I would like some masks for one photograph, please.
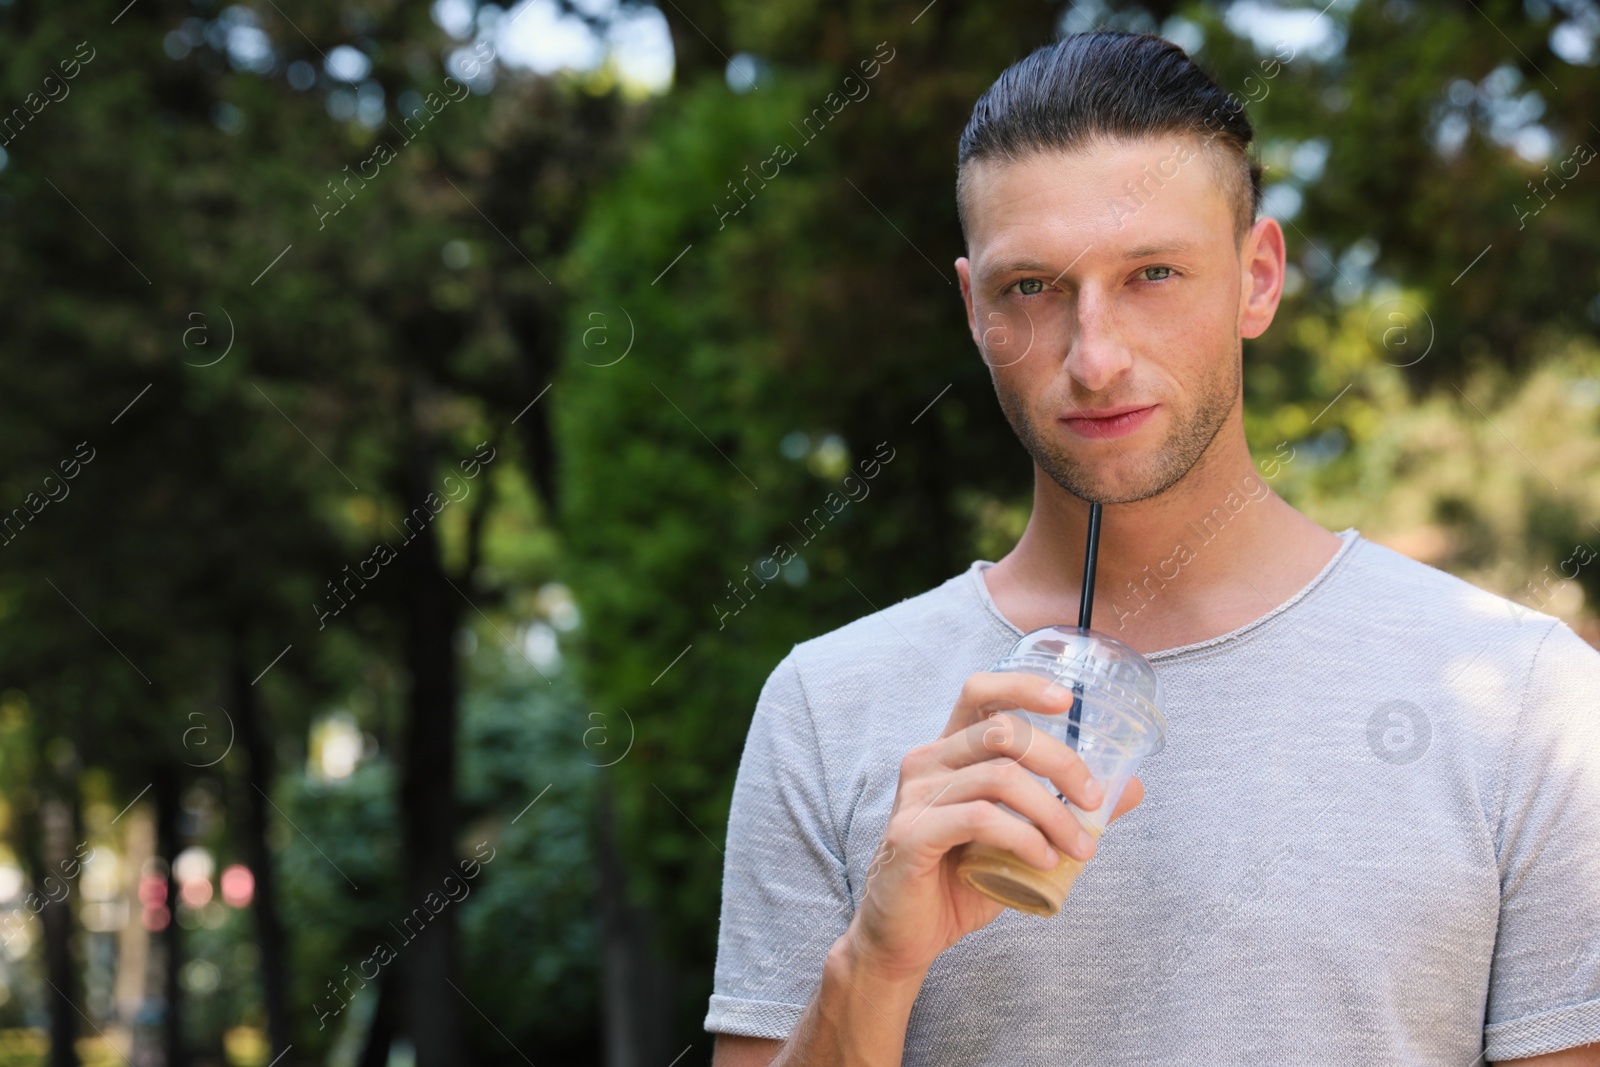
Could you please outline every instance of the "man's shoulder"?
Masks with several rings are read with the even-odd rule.
[[[974,599],[968,585],[972,578],[966,569],[925,590],[796,644],[793,653],[803,666],[814,667],[866,658],[879,659],[901,654],[915,658],[918,650],[933,652],[923,643],[957,639],[974,624],[981,605]]]
[[[1361,551],[1352,558],[1352,582],[1345,586],[1345,600],[1349,609],[1384,617],[1393,624],[1407,624],[1419,636],[1428,632],[1529,637],[1536,642],[1562,620],[1527,603],[1494,592],[1450,572],[1411,557],[1375,541],[1362,538]]]
[[[996,643],[1004,645],[1006,640],[970,585],[973,579],[971,566],[928,589],[796,644],[788,655],[810,694],[822,689],[840,697],[847,691],[890,684],[923,684],[943,677],[948,671],[961,671],[967,659],[988,655]]]

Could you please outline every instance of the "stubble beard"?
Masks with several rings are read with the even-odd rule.
[[[1146,458],[1116,484],[1099,468],[1071,454],[1062,441],[1066,430],[1054,425],[1055,411],[1044,416],[1044,427],[1037,425],[1026,409],[1023,399],[1001,385],[1001,379],[990,370],[999,402],[1010,425],[1033,460],[1058,486],[1079,499],[1107,504],[1129,503],[1157,496],[1181,481],[1203,456],[1230,415],[1240,391],[1242,347],[1229,358],[1219,360],[1189,414],[1177,413],[1167,437],[1156,447],[1143,446]],[[1117,449],[1123,447],[1118,438],[1102,442]],[[1121,467],[1128,464],[1113,450],[1111,454]]]

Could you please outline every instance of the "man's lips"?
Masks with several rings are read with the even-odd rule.
[[[1159,405],[1128,405],[1079,413],[1069,416],[1063,416],[1060,421],[1079,436],[1092,439],[1107,439],[1127,436],[1138,430],[1149,418]]]

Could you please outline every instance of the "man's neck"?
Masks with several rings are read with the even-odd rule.
[[[1222,434],[1183,480],[1155,498],[1103,507],[1092,626],[1146,653],[1209,639],[1254,621],[1297,593],[1315,577],[1340,547],[1340,539],[1283,501],[1256,470],[1241,436]],[[1077,624],[1089,504],[1065,491],[1036,466],[1033,511],[1025,532],[1013,550],[985,573],[985,581],[1000,612],[1025,632],[1048,624]]]

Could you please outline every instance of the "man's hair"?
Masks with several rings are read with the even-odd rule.
[[[958,145],[957,206],[964,240],[967,234],[966,188],[970,162],[996,160],[1012,163],[1037,152],[1071,152],[1099,143],[1175,134],[1200,136],[1221,189],[1236,205],[1235,240],[1241,242],[1260,211],[1262,167],[1252,153],[1253,129],[1240,100],[1222,90],[1176,43],[1156,35],[1118,31],[1095,31],[1074,34],[1039,49],[1007,68],[978,100]]]

